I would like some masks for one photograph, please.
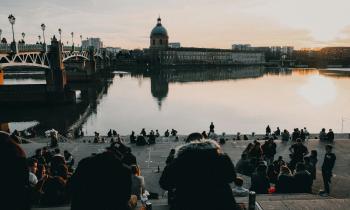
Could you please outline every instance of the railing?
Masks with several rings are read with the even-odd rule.
[[[50,45],[46,45],[46,50],[45,48],[45,44],[26,44],[16,43],[17,47],[19,53],[24,52],[46,52],[50,50]],[[89,48],[85,47],[65,46],[63,46],[63,51],[72,51],[76,52],[83,51],[89,51]],[[11,48],[11,44],[6,44],[0,43],[0,53],[4,53],[8,54],[12,52]],[[95,48],[95,54],[102,54],[102,52],[106,52],[106,50],[105,48],[101,48],[97,50]]]
[[[1,43],[0,46],[0,52],[2,53],[6,53],[11,52],[10,45],[9,44],[5,44]]]
[[[45,45],[41,44],[18,44],[16,43],[18,50],[18,52],[40,52],[45,51]],[[9,44],[5,44],[1,43],[0,46],[0,53],[10,53],[11,51],[11,45]]]

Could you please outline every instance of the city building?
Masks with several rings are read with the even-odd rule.
[[[237,51],[247,51],[252,50],[252,48],[250,44],[233,44],[232,46],[232,50]]]
[[[105,50],[110,53],[114,55],[115,55],[121,51],[122,49],[119,47],[106,47]]]
[[[103,47],[103,43],[100,38],[87,38],[86,40],[82,40],[82,44],[80,45],[84,48],[87,48],[92,46],[93,47],[96,49],[104,48]]]
[[[238,51],[230,49],[199,48],[191,47],[181,47],[181,45],[174,45],[177,47],[172,47],[168,45],[169,38],[168,33],[166,29],[161,23],[161,19],[162,18],[158,17],[156,26],[152,30],[150,36],[150,48],[145,50],[145,54],[148,59],[150,63],[154,64],[163,65],[168,65],[172,66],[177,65],[259,65],[264,63],[265,61],[264,53],[260,52],[248,51]]]
[[[174,43],[169,43],[168,47],[171,48],[181,48],[181,43],[177,42],[172,42]]]
[[[150,37],[150,49],[164,49],[168,48],[168,39],[169,39],[167,30],[163,27],[161,22],[161,18],[160,17],[157,19],[157,23],[156,26],[152,29]]]

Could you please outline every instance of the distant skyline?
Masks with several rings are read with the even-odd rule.
[[[15,31],[17,40],[21,39],[21,32],[26,33],[26,42],[32,43],[37,41],[42,32],[40,27],[41,23],[46,23],[46,40],[54,34],[58,36],[58,28],[63,29],[62,40],[71,42],[70,32],[74,32],[75,43],[80,43],[79,35],[82,34],[84,39],[88,37],[100,37],[103,41],[105,46],[112,46],[132,49],[149,47],[149,38],[150,32],[155,25],[159,14],[162,18],[162,23],[168,30],[170,42],[181,42],[182,46],[225,48],[230,48],[232,44],[250,44],[257,46],[289,45],[298,48],[314,48],[328,46],[350,46],[350,18],[346,18],[350,7],[350,0],[296,0],[292,1],[282,0],[84,0],[1,0],[0,15],[0,29],[2,29],[2,36],[11,41],[11,27],[7,18],[11,12],[16,18]]]

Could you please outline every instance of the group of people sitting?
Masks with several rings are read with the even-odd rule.
[[[295,143],[290,146],[289,150],[291,153],[289,162],[285,161],[282,156],[279,156],[277,160],[273,160],[276,153],[276,145],[271,138],[262,145],[258,141],[248,144],[236,166],[237,172],[251,177],[251,185],[250,190],[263,194],[271,193],[275,192],[280,193],[312,193],[312,188],[313,182],[316,178],[317,150],[312,150],[310,155],[307,147],[303,143],[302,139],[298,138]],[[332,152],[332,145],[326,145],[326,153],[323,165],[322,166],[322,172],[325,190],[319,193],[323,195],[329,195],[329,184],[335,162],[335,156]]]
[[[137,205],[129,203],[133,194],[136,199],[140,199],[141,195],[145,193],[145,182],[137,165],[136,157],[131,153],[131,149],[124,144],[115,142],[105,149],[107,150],[99,154],[93,154],[89,157],[83,159],[79,162],[78,167],[74,170],[74,159],[71,153],[64,151],[63,155],[58,147],[52,151],[47,147],[37,149],[34,155],[28,158],[24,151],[16,142],[19,142],[18,137],[4,132],[0,132],[0,163],[7,171],[0,174],[0,178],[4,181],[0,189],[0,193],[3,195],[2,199],[1,208],[17,210],[30,210],[32,205],[49,206],[56,206],[71,203],[71,209],[76,210],[94,210],[99,209],[103,210],[114,209],[129,210],[132,205]]]
[[[134,131],[133,130],[130,136],[129,135],[131,145],[132,144],[136,144],[137,146],[141,146],[155,144],[156,142],[156,138],[158,138],[161,136],[158,130],[155,131],[151,130],[148,135],[144,127],[139,134],[141,135],[136,136]],[[167,129],[164,134],[164,137],[169,137],[171,133],[171,137],[172,136],[175,137],[175,140],[178,140],[177,132],[175,129],[171,129],[171,132],[170,134],[168,129]]]
[[[47,147],[43,147],[45,148],[40,148],[35,151],[35,155],[27,159],[27,163],[29,172],[29,185],[31,193],[31,200],[33,204],[48,206],[54,206],[63,204],[69,201],[69,195],[68,188],[71,176],[73,171],[74,161],[73,155],[66,150],[62,155],[59,148],[54,149],[54,151],[50,151]]]

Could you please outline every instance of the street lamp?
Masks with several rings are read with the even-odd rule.
[[[43,32],[43,37],[44,45],[46,43],[45,40],[45,33],[44,33],[46,26],[43,22],[41,25],[41,28]]]
[[[60,27],[58,30],[60,37],[60,43],[61,41],[61,37],[62,31]]]
[[[73,42],[74,34],[75,33],[71,32],[72,42],[72,46],[74,46],[74,40]]]
[[[18,51],[17,45],[15,41],[14,30],[14,26],[13,26],[15,23],[16,18],[11,14],[8,17],[8,19],[12,27],[13,42],[10,44],[10,48],[12,53],[17,53]]]
[[[23,45],[25,43],[24,39],[25,37],[25,33],[23,31],[22,34],[21,33],[23,40]]]
[[[2,29],[0,29],[0,43],[1,41]]]
[[[13,26],[15,23],[16,18],[11,14],[10,14],[8,18],[9,21],[12,27],[13,41],[15,43],[14,31],[14,27]]]
[[[81,45],[81,52],[83,47],[82,44],[82,37],[83,39],[82,35],[80,35]]]

